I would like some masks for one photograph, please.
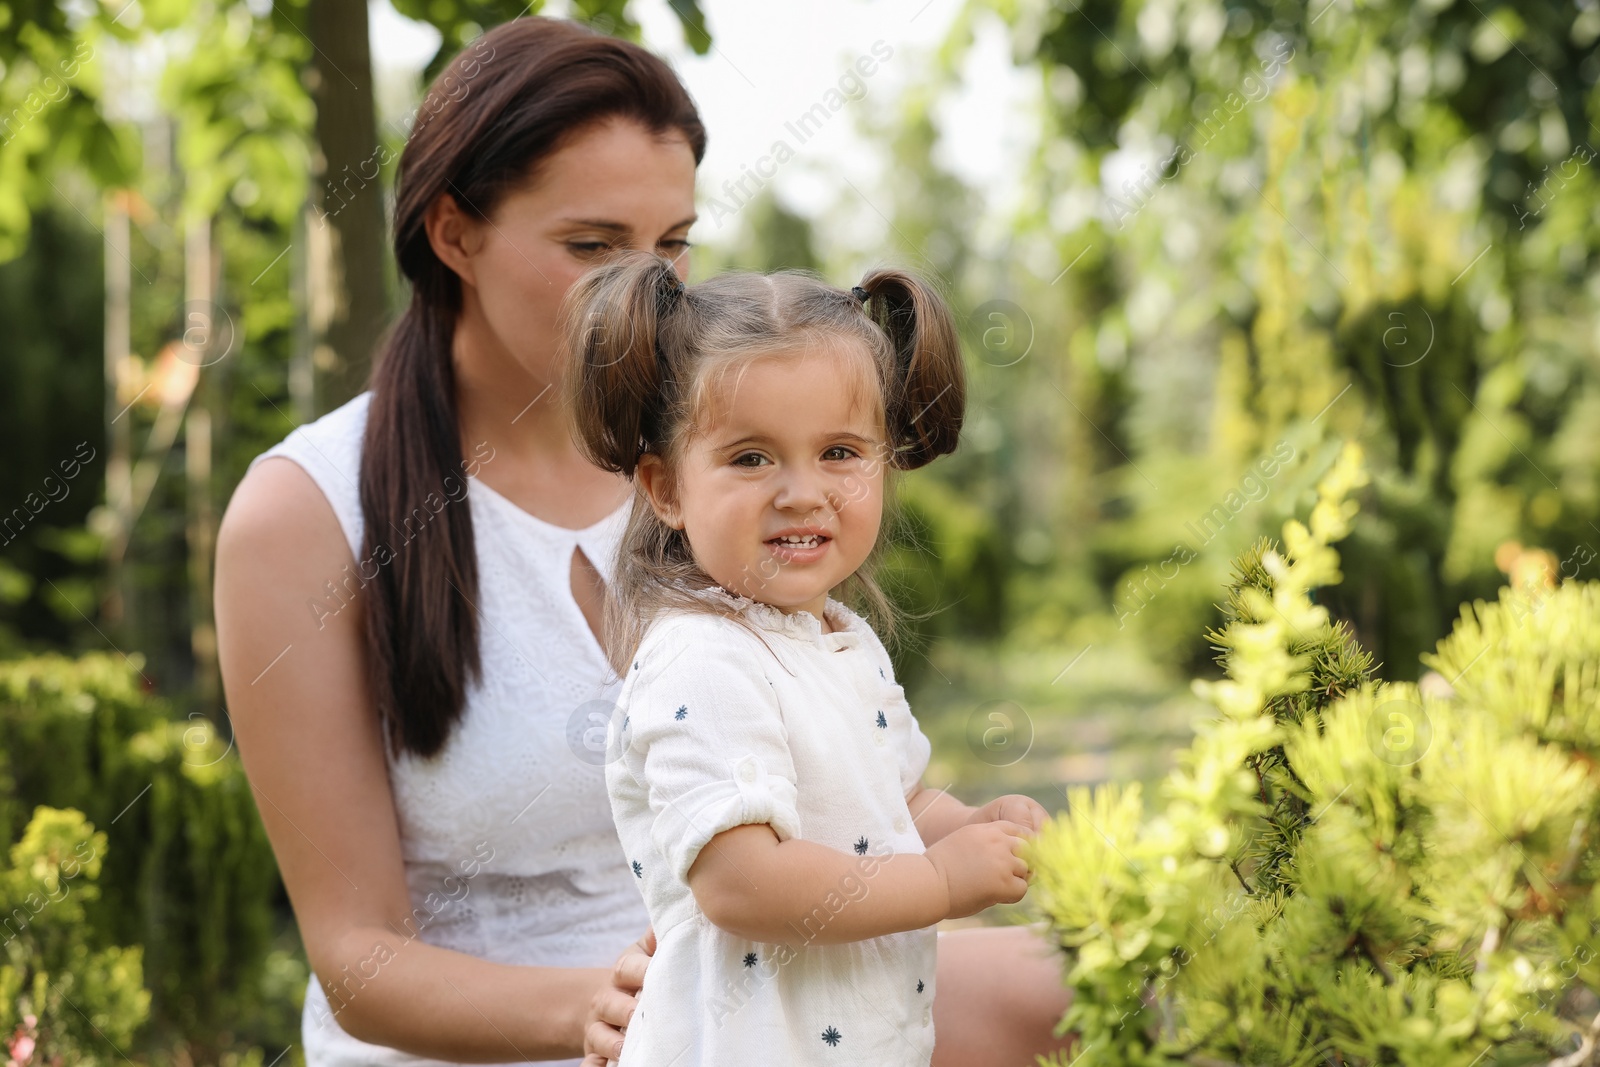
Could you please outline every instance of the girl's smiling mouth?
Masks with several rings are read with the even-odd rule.
[[[788,528],[764,542],[776,556],[787,562],[801,563],[812,562],[822,557],[833,538],[825,532],[815,527]]]

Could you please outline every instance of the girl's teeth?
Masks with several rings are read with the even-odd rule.
[[[814,535],[804,537],[788,536],[774,539],[776,542],[788,545],[813,547],[820,543],[819,538]]]

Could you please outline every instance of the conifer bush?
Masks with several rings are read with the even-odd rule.
[[[1349,495],[1367,481],[1358,449],[1349,445],[1321,481],[1309,523],[1287,522],[1281,547],[1264,541],[1237,561],[1220,631],[1210,634],[1226,677],[1195,686],[1220,714],[1202,721],[1148,816],[1137,784],[1072,789],[1068,807],[1030,843],[1036,898],[1068,959],[1067,982],[1076,996],[1060,1028],[1081,1036],[1070,1058],[1094,1065],[1395,1065],[1441,1067],[1498,1064],[1600,1065],[1600,595],[1600,583],[1523,583],[1470,606],[1425,663],[1442,677],[1430,686],[1382,682],[1349,630],[1313,601],[1313,590],[1341,580],[1335,542],[1346,534],[1357,506]]]

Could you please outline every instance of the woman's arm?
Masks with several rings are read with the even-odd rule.
[[[469,1062],[580,1056],[584,1027],[597,994],[609,982],[610,968],[559,969],[506,966],[429,945],[404,933],[411,909],[381,736],[365,683],[362,604],[359,595],[336,614],[312,608],[326,597],[325,582],[342,580],[353,556],[325,497],[299,465],[278,456],[258,464],[239,485],[218,532],[215,602],[221,671],[240,754],[291,900],[308,956],[335,1009],[337,1024],[356,1038],[420,1055]]]
[[[769,824],[744,824],[719,833],[699,852],[688,872],[688,883],[708,920],[735,935],[762,942],[836,944],[931,926],[945,918],[972,914],[994,903],[1018,901],[1026,891],[1027,865],[1015,854],[1022,841],[1021,828],[1009,822],[996,821],[957,829],[923,853],[853,856],[799,837],[782,840]]]

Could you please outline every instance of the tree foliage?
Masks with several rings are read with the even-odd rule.
[[[1140,567],[1167,557],[1190,519],[1300,422],[1367,443],[1375,490],[1345,549],[1349,581],[1329,594],[1394,677],[1417,677],[1419,658],[1447,628],[1456,602],[1490,594],[1500,581],[1492,553],[1509,539],[1551,545],[1563,560],[1592,551],[1600,512],[1600,371],[1591,355],[1597,322],[1594,122],[1600,115],[1600,11],[1585,3],[1351,0],[1093,0],[1080,4],[998,0],[977,5],[1006,19],[1018,58],[1040,70],[1046,109],[1027,202],[1016,223],[1016,255],[1053,283],[1027,289],[1034,319],[1064,320],[1067,382],[1100,470],[1090,541],[1114,605],[1125,604]],[[1203,565],[1185,568],[1164,611],[1139,618],[1140,636],[1193,659],[1218,573],[1268,523],[1272,509],[1257,509],[1228,536],[1196,549]]]

